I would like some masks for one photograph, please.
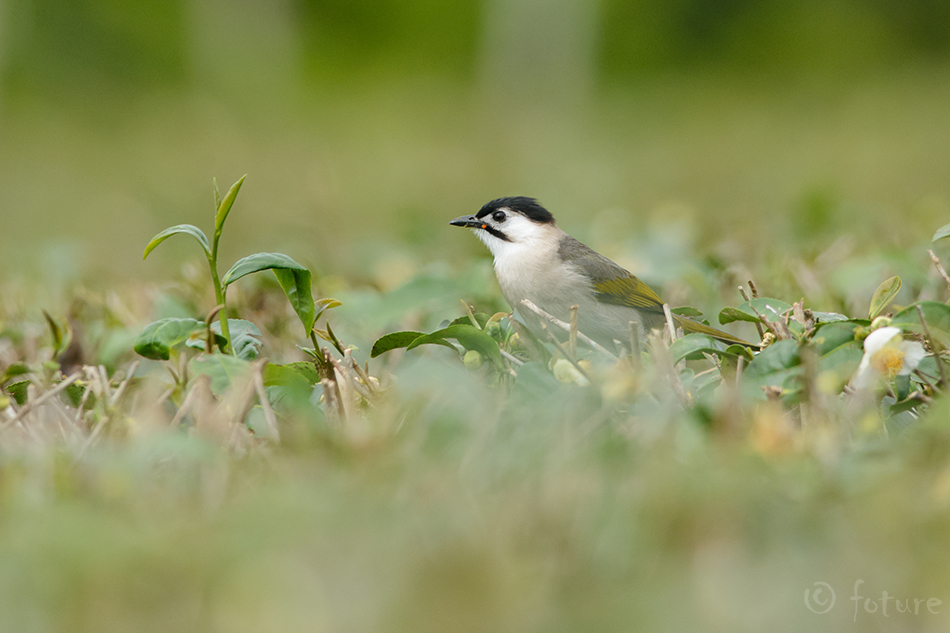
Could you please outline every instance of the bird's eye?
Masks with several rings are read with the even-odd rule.
[[[497,223],[503,222],[506,218],[506,214],[501,211],[495,211],[492,215],[492,219]]]

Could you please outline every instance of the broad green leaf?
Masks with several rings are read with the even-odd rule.
[[[936,230],[932,238],[932,242],[935,242],[939,240],[950,236],[950,223]]]
[[[894,379],[894,390],[898,401],[903,401],[910,395],[911,387],[911,376],[906,374],[904,375],[897,375]]]
[[[199,242],[207,256],[210,257],[211,253],[211,248],[207,237],[201,229],[189,224],[181,224],[166,229],[153,237],[146,247],[143,256],[143,260],[161,243],[170,237],[177,234],[185,234],[193,236]]]
[[[671,344],[669,350],[674,363],[678,362],[683,359],[694,360],[698,360],[703,358],[703,353],[718,355],[731,355],[726,350],[726,345],[717,341],[708,335],[697,333],[690,333],[678,339]]]
[[[498,368],[503,366],[504,362],[497,342],[484,332],[470,325],[453,325],[448,327],[417,338],[406,348],[410,350],[424,344],[444,344],[444,340],[448,338],[456,339],[465,349],[478,351],[483,356],[492,360]]]
[[[819,383],[832,388],[836,391],[840,391],[851,379],[860,364],[863,354],[863,346],[861,342],[852,339],[834,348],[820,356],[818,368],[820,376]],[[831,380],[835,381],[829,384]]]
[[[857,327],[857,323],[847,322],[831,322],[831,323],[820,325],[810,340],[819,356],[825,355],[836,348],[847,343],[854,341],[854,331]]]
[[[484,330],[490,318],[487,314],[481,313],[476,313],[473,315],[480,330]],[[449,323],[446,327],[454,325],[473,325],[471,318],[467,315],[455,319]]]
[[[229,319],[228,321],[234,355],[245,360],[254,360],[258,357],[262,343],[259,339],[262,335],[256,325],[249,321],[238,319]],[[193,332],[185,344],[193,348],[204,350],[206,346],[206,332],[204,328],[200,331]],[[223,348],[226,342],[221,332],[221,325],[219,320],[215,320],[211,324],[210,328],[215,338],[215,345],[219,348]]]
[[[824,323],[846,321],[853,321],[848,316],[838,313],[815,311],[811,312],[817,323]],[[864,320],[855,320],[859,322]]]
[[[0,386],[11,378],[29,373],[29,368],[24,362],[14,362],[9,365],[0,376]]]
[[[707,371],[700,374],[695,374],[691,372],[683,372],[681,376],[685,389],[696,398],[703,398],[709,395],[711,391],[717,387],[722,381],[723,377],[719,372]]]
[[[95,393],[90,392],[86,395],[88,388],[86,384],[78,381],[67,386],[65,390],[65,395],[69,400],[73,407],[79,407],[80,403],[84,405],[84,410],[90,410],[95,407],[97,400]],[[85,396],[85,404],[82,403]]]
[[[265,386],[269,386],[283,383],[282,381],[294,379],[287,377],[289,372],[304,379],[308,385],[312,386],[320,382],[320,376],[312,362],[302,361],[297,361],[281,365],[269,363],[265,366],[263,376]]]
[[[8,384],[5,388],[6,392],[11,395],[19,406],[23,406],[28,401],[28,389],[31,382],[29,379]]]
[[[232,351],[236,357],[246,360],[253,360],[257,359],[263,344],[261,340],[262,334],[256,325],[252,322],[240,319],[229,319],[228,323],[232,344]],[[217,335],[221,335],[221,326],[220,321],[214,321],[211,325],[212,331]]]
[[[311,274],[309,270],[296,262],[288,256],[280,253],[258,253],[243,258],[234,264],[221,280],[224,287],[249,274],[266,270],[272,270],[301,321],[308,335],[313,327],[315,316],[315,308],[311,290]]]
[[[204,327],[199,331],[193,331],[185,343],[188,347],[205,351],[207,347],[207,332]],[[215,348],[224,349],[227,340],[220,334],[220,326],[217,328],[218,332],[213,332],[214,340],[212,350],[213,352]]]
[[[681,306],[683,307],[672,308],[671,311],[673,313],[681,316],[694,317],[702,317],[703,315],[702,311],[690,306]]]
[[[887,412],[889,416],[894,416],[907,411],[915,410],[921,406],[921,400],[915,398],[913,399],[908,398],[899,402],[896,402],[887,407]],[[907,420],[904,418],[897,418],[897,424],[892,427],[891,420],[885,421],[889,434],[896,425],[897,432],[904,430],[910,424],[902,424],[906,421],[913,422],[913,418]]]
[[[304,328],[307,336],[313,328],[316,317],[311,285],[311,273],[307,268],[297,269],[283,269],[275,268],[273,271]]]
[[[408,347],[414,341],[418,338],[426,334],[422,332],[410,331],[400,331],[387,334],[377,339],[372,348],[370,354],[372,359],[384,353],[395,349]],[[450,343],[448,346],[454,348]]]
[[[889,435],[895,437],[910,427],[916,424],[919,416],[914,411],[906,410],[902,411],[898,410],[889,418],[884,421],[884,425]]]
[[[746,322],[759,323],[760,319],[755,315],[744,312],[735,307],[727,306],[721,310],[718,317],[719,323],[723,325],[737,321],[742,321]]]
[[[901,280],[899,276],[894,276],[880,284],[873,294],[870,303],[868,319],[872,320],[880,314],[893,299],[901,288]]]
[[[924,330],[921,324],[920,317],[917,311],[917,306],[920,306],[929,331],[935,342],[945,347],[950,347],[950,306],[941,302],[931,301],[922,301],[905,308],[896,313],[891,319],[891,325],[916,333],[924,334]]]
[[[938,362],[934,355],[928,355],[922,359],[916,370],[920,372],[932,382],[936,382],[940,377]],[[945,373],[950,367],[945,359],[940,360],[944,366]]]
[[[214,243],[217,244],[223,229],[224,223],[232,207],[238,193],[247,175],[245,173],[229,190],[222,201],[217,205],[215,220]],[[216,183],[215,184],[216,200],[219,195]]]
[[[269,363],[263,369],[263,379],[269,402],[275,406],[282,406],[287,405],[294,407],[309,406],[309,399],[314,390],[314,385],[319,383],[319,377],[313,363],[300,361],[284,365]]]
[[[206,354],[193,358],[189,363],[189,370],[196,375],[208,375],[211,379],[210,387],[213,393],[220,396],[232,386],[235,380],[244,377],[251,368],[251,363],[233,356],[219,353]]]
[[[799,365],[801,361],[799,354],[799,344],[793,340],[778,340],[757,355],[749,364],[744,374],[747,379],[759,379],[790,369]]]
[[[194,331],[203,329],[205,326],[204,322],[191,318],[170,318],[156,321],[148,325],[136,339],[133,344],[134,351],[144,357],[156,360],[169,360],[171,347],[172,348],[185,342]]]
[[[736,308],[728,307],[724,308],[719,314],[719,323],[723,325],[736,321],[760,322],[759,314],[771,322],[784,318],[785,313],[791,309],[791,305],[783,301],[770,298],[761,297],[745,302]]]

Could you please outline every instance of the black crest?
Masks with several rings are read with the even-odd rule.
[[[521,213],[533,221],[539,223],[554,223],[554,216],[540,204],[536,199],[522,196],[508,197],[496,199],[484,205],[476,215],[477,219],[490,214],[494,211],[501,208],[507,208],[514,212]]]

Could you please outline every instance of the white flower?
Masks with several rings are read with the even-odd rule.
[[[920,342],[903,340],[900,329],[896,327],[882,327],[869,334],[864,342],[864,355],[851,383],[855,389],[864,389],[873,386],[882,380],[889,380],[900,375],[907,375],[914,371],[926,354]]]

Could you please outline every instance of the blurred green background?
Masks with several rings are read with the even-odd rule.
[[[225,188],[244,173],[250,174],[227,230],[222,265],[252,250],[280,250],[325,274],[391,288],[435,260],[465,266],[467,255],[487,256],[475,240],[446,221],[501,195],[535,195],[553,211],[564,228],[652,280],[683,273],[675,268],[684,257],[716,257],[748,266],[816,255],[847,235],[855,252],[922,243],[950,214],[950,4],[939,0],[732,0],[726,1],[434,0],[240,0],[0,0],[0,269],[3,275],[88,283],[168,275],[168,267],[197,255],[190,243],[175,241],[142,264],[141,251],[150,236],[172,223],[191,222],[207,228],[212,216],[211,178]]]

